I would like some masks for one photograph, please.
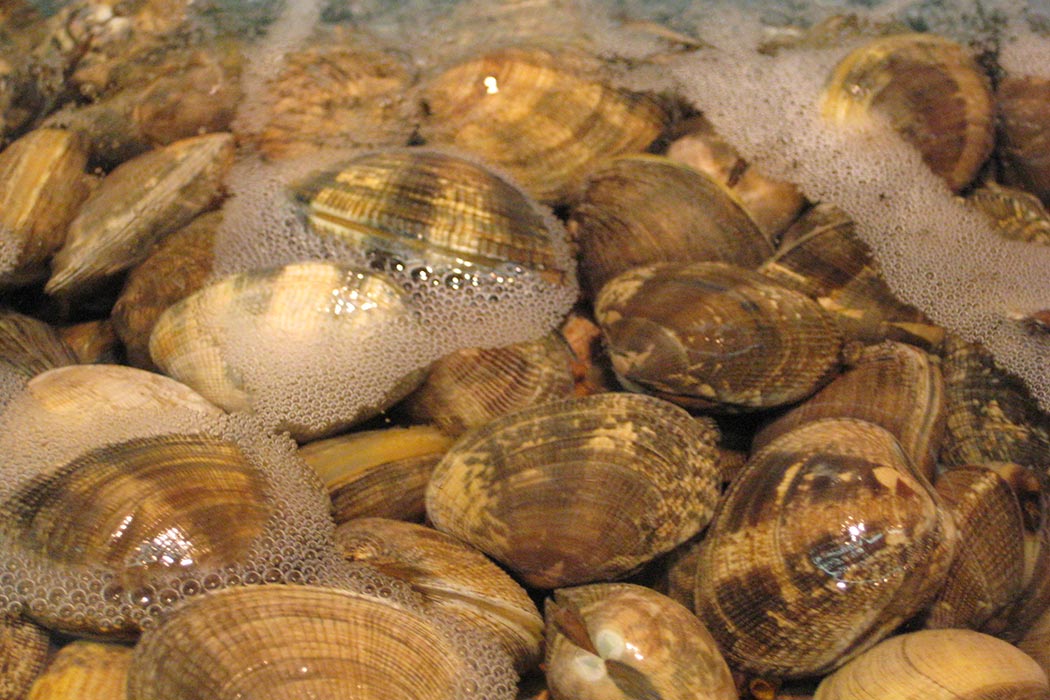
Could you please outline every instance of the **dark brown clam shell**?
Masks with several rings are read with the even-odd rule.
[[[1007,75],[998,83],[995,95],[999,128],[999,137],[996,146],[1004,167],[1004,181],[1022,188],[1036,195],[1045,203],[1050,203],[1050,112],[1050,81],[1044,77]]]

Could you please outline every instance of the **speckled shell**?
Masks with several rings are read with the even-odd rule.
[[[5,612],[0,617],[0,697],[10,700],[23,700],[34,681],[42,671],[47,663],[49,651],[49,635],[47,631],[35,623],[18,615]]]
[[[145,634],[136,648],[128,683],[128,700],[232,700],[239,698],[270,700],[293,697],[340,698],[383,700],[396,697],[423,700],[462,700],[471,696],[505,700],[513,699],[513,688],[506,675],[485,674],[493,665],[490,658],[470,658],[481,653],[477,644],[469,645],[448,626],[419,609],[341,589],[310,586],[253,586],[220,591],[197,599]]]
[[[78,363],[78,359],[56,330],[44,322],[17,312],[0,310],[0,363],[8,366],[27,380],[38,374],[54,368]]]
[[[801,400],[829,381],[838,367],[841,344],[840,336],[831,317],[809,298],[773,282],[755,272],[722,263],[695,263],[687,265],[663,264],[638,268],[619,275],[604,286],[595,304],[595,315],[603,332],[615,372],[625,386],[690,407],[729,412],[768,408]]]
[[[925,606],[941,585],[956,547],[956,529],[929,483],[914,469],[892,435],[876,425],[851,419],[826,419],[802,425],[754,455],[722,500],[704,539],[697,574],[696,607],[733,667],[763,676],[802,677],[826,673],[871,646]]]
[[[546,673],[552,697],[556,700],[603,700],[607,698],[660,698],[664,700],[735,700],[738,696],[731,673],[711,634],[693,614],[671,599],[650,589],[631,584],[611,583],[560,589],[546,603]]]
[[[876,39],[856,49],[839,62],[827,81],[821,107],[825,119],[834,124],[865,124],[870,118],[869,111],[883,116],[902,137],[916,147],[931,170],[943,178],[955,192],[968,185],[992,151],[994,132],[994,103],[988,79],[962,46],[948,39],[930,34],[901,34]]]
[[[565,275],[564,255],[556,249],[552,231],[559,225],[520,189],[478,162],[445,152],[423,149],[392,149],[362,154],[334,168],[310,176],[293,188],[315,233],[348,244],[353,250],[380,261],[391,256],[407,263],[414,260],[441,266],[458,265],[488,269],[517,264],[560,280]]]
[[[137,264],[146,258],[152,245],[165,236],[181,227],[219,199],[222,179],[233,162],[234,144],[232,134],[216,133],[181,140],[128,161],[112,171],[86,201],[71,224],[65,243],[53,259],[51,277],[44,289],[51,295],[72,295],[84,292],[103,280]]]
[[[1004,182],[1021,187],[1037,196],[1045,203],[1050,203],[1050,159],[1048,147],[1050,143],[1050,81],[1046,77],[1005,75],[998,83],[995,95],[999,129],[999,136],[996,146],[1003,164]]]
[[[815,394],[761,428],[752,443],[752,450],[757,451],[779,436],[804,423],[822,418],[855,418],[871,422],[890,431],[902,446],[911,461],[927,479],[932,481],[944,432],[944,392],[939,359],[913,346],[888,341],[878,345],[868,346],[856,352],[845,371]]]
[[[573,396],[572,351],[559,334],[550,333],[538,339],[495,348],[470,348],[454,352],[434,362],[421,386],[406,398],[404,405],[414,420],[434,424],[450,435],[458,436],[468,429],[481,426],[502,415],[534,405]]]
[[[966,197],[966,201],[988,216],[995,228],[1004,238],[1036,243],[1043,245],[1050,245],[1050,215],[1038,197],[1026,191],[993,183],[976,189]]]
[[[131,646],[93,641],[76,640],[59,649],[43,674],[34,683],[26,700],[111,700],[123,697],[133,653]]]
[[[212,269],[215,234],[222,220],[220,211],[200,215],[185,227],[173,233],[155,246],[145,260],[130,271],[122,291],[112,309],[111,316],[114,327],[126,349],[128,364],[145,369],[157,370],[149,354],[149,338],[157,318],[170,306],[205,286]]]
[[[1015,647],[1001,640],[969,630],[948,629],[944,630],[926,630],[899,635],[886,640],[826,678],[819,685],[813,700],[902,700],[916,698],[931,700],[954,700],[958,698],[977,700],[1005,699],[1016,700],[1046,700],[1050,695],[1046,675],[1034,660]]]
[[[910,343],[926,349],[937,348],[943,339],[944,330],[934,324],[915,308],[900,301],[888,287],[869,248],[855,233],[855,224],[843,211],[832,205],[821,203],[808,210],[785,232],[779,250],[758,269],[764,275],[787,287],[812,297],[831,314],[847,339],[854,339],[867,343],[891,340]]]
[[[931,604],[924,620],[928,628],[959,628],[980,629],[989,618],[1016,600],[1024,584],[1024,542],[1025,528],[1019,501],[1010,485],[992,469],[976,465],[949,469],[938,475],[935,484],[936,490],[958,526],[959,546],[943,587]]]
[[[306,444],[299,449],[299,455],[319,476],[328,490],[332,503],[332,516],[337,524],[356,518],[375,517],[422,521],[425,515],[424,493],[432,471],[452,443],[452,439],[433,426],[416,425],[354,432]]]
[[[527,593],[507,574],[479,551],[455,538],[428,527],[383,518],[362,518],[340,524],[334,532],[336,546],[347,559],[368,565],[394,578],[403,580],[424,597],[426,606],[463,620],[473,628],[491,635],[512,658],[517,671],[522,674],[534,669],[539,662],[543,623],[539,612]]]
[[[710,519],[720,480],[714,452],[716,433],[711,423],[694,420],[678,407],[655,398],[628,394],[600,394],[544,404],[505,416],[463,435],[434,470],[426,495],[428,516],[437,528],[462,539],[509,567],[531,587],[550,588],[619,577],[695,534]]]
[[[472,153],[508,171],[530,194],[545,202],[558,202],[569,196],[574,183],[602,159],[619,154],[644,151],[660,134],[667,119],[664,109],[652,99],[606,85],[588,69],[592,58],[572,50],[549,50],[535,46],[513,46],[495,49],[457,64],[424,83],[422,95],[430,114],[421,129],[428,142],[451,145]]]
[[[663,262],[723,261],[753,270],[773,253],[773,248],[733,194],[721,183],[699,171],[663,156],[643,155],[624,155],[602,164],[588,175],[580,198],[571,211],[569,229],[579,250],[581,280],[593,299],[608,280],[633,267]]]
[[[156,584],[170,575],[197,575],[244,561],[261,535],[271,514],[267,482],[236,445],[203,436],[173,435],[137,439],[90,451],[71,462],[40,473],[20,484],[0,506],[4,521],[0,534],[11,543],[7,548],[57,571],[68,570],[72,580],[81,568],[111,571],[115,584],[129,591]],[[97,620],[74,618],[74,612],[48,606],[42,598],[29,602],[29,614],[46,626],[68,632],[120,636],[134,635],[134,628],[108,628]]]

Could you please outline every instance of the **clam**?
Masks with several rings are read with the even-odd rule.
[[[1006,75],[999,82],[995,94],[999,129],[997,147],[1003,166],[1005,182],[1023,188],[1039,197],[1045,203],[1050,202],[1050,160],[1047,155],[1047,146],[1050,141],[1050,122],[1047,118],[1047,113],[1050,108],[1050,80],[1040,76]]]
[[[76,640],[59,649],[43,674],[39,675],[25,700],[104,700],[123,697],[132,658],[132,647],[120,644],[81,640]]]
[[[970,630],[947,629],[919,631],[896,636],[882,642],[823,680],[818,687],[814,700],[892,700],[911,698],[935,700],[1011,698],[1018,700],[1046,700],[1050,695],[1047,676],[1034,660],[1015,647],[999,639]]]
[[[628,389],[649,393],[688,407],[728,412],[755,410],[795,402],[815,392],[838,369],[841,340],[832,318],[811,299],[779,285],[754,272],[723,263],[707,263],[650,265],[623,273],[606,284],[595,302],[595,315],[603,331],[616,375]]]
[[[47,664],[49,652],[49,633],[35,623],[16,614],[4,613],[0,615],[0,697],[12,700],[20,700],[26,697],[27,692]]]
[[[569,230],[579,250],[581,282],[593,298],[608,280],[633,267],[663,262],[721,261],[752,269],[758,267],[774,250],[744,208],[740,200],[721,182],[700,171],[662,156],[632,154],[618,157],[601,164],[589,173],[570,215]]]
[[[1039,198],[1029,192],[1011,187],[998,185],[993,182],[972,191],[965,200],[987,215],[998,232],[1005,238],[1050,245],[1050,215]]]
[[[574,184],[601,159],[623,153],[644,151],[662,132],[667,118],[664,108],[651,98],[607,85],[593,71],[594,59],[583,52],[568,48],[550,50],[534,45],[500,47],[462,61],[424,83],[421,94],[429,114],[420,131],[428,143],[453,146],[476,155],[510,173],[529,193],[544,202],[562,201],[570,195]]]
[[[309,697],[317,700],[411,698],[422,700],[464,700],[471,697],[506,700],[514,697],[513,678],[505,656],[481,641],[464,634],[416,604],[412,605],[388,599],[338,588],[276,585],[228,589],[197,598],[150,630],[136,647],[127,687],[128,700],[227,700],[250,697],[256,700]]]
[[[233,159],[234,147],[232,134],[216,133],[181,140],[128,161],[110,173],[84,204],[70,226],[65,243],[53,259],[51,277],[44,289],[51,295],[72,295],[86,291],[103,280],[131,267],[145,259],[154,243],[181,227],[217,201],[221,193],[220,184]]]
[[[0,311],[0,364],[5,364],[28,380],[38,374],[57,367],[75,364],[79,361],[73,351],[62,338],[58,331],[42,321],[13,311]]]
[[[254,410],[301,439],[320,437],[372,416],[401,399],[422,380],[421,370],[404,347],[384,357],[369,357],[370,343],[396,344],[398,337],[408,338],[417,319],[405,292],[384,275],[325,262],[306,262],[225,277],[205,287],[166,310],[157,321],[150,338],[151,359],[167,374],[185,383],[230,412]]]
[[[956,192],[966,187],[991,153],[994,134],[994,104],[988,78],[963,47],[951,40],[931,34],[908,33],[879,38],[858,47],[841,60],[827,80],[821,107],[824,118],[833,125],[866,125],[875,114],[886,120],[899,135],[917,148],[926,164]]]
[[[559,589],[546,603],[546,675],[553,700],[598,700],[606,698],[660,698],[665,700],[735,700],[738,696],[731,673],[711,634],[695,616],[676,602],[648,588],[624,583],[610,583]]]
[[[776,438],[807,422],[823,418],[855,418],[868,421],[889,430],[898,441],[910,460],[928,479],[932,481],[944,431],[944,390],[938,359],[911,345],[887,341],[881,344],[865,347],[853,353],[845,370],[814,395],[765,425],[756,435],[751,449],[757,451]]]
[[[716,432],[711,422],[694,420],[680,408],[658,399],[631,394],[599,394],[543,404],[509,414],[464,434],[434,470],[426,492],[427,515],[437,528],[464,540],[510,568],[530,586],[548,588],[620,577],[699,532],[711,515],[720,480],[714,449]]]
[[[422,521],[425,515],[424,493],[432,471],[452,443],[452,439],[433,426],[417,425],[355,432],[309,443],[299,448],[299,455],[319,476],[328,490],[332,503],[332,515],[337,524],[357,518],[375,517]]]
[[[854,419],[826,419],[805,424],[775,440],[754,456],[723,497],[702,542],[696,577],[696,611],[718,642],[729,663],[740,670],[766,677],[804,677],[826,673],[878,642],[928,603],[944,581],[956,544],[956,527],[930,484],[918,473],[892,435],[881,427]]]
[[[84,364],[116,364],[124,359],[124,350],[109,318],[93,321],[87,321],[64,327],[59,330],[60,336],[73,353],[79,363]]]
[[[87,152],[80,140],[72,133],[55,129],[37,129],[17,140],[0,153],[0,286],[20,285],[47,278],[47,259],[64,244],[69,225],[91,190],[92,180],[85,172]]]
[[[478,427],[501,415],[544,402],[567,398],[573,394],[572,353],[564,339],[558,333],[549,333],[539,339],[495,348],[468,348],[451,353],[433,363],[420,387],[407,397],[403,405],[415,421],[432,423],[450,435],[458,435],[470,428]]]
[[[518,672],[525,673],[536,667],[540,659],[540,646],[543,630],[542,619],[535,605],[523,589],[501,569],[477,550],[453,537],[425,526],[378,518],[362,518],[342,523],[335,530],[335,545],[347,559],[365,564],[406,583],[423,596],[426,607],[463,620],[474,629],[491,635],[511,657]]]

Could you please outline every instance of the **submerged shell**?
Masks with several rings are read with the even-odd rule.
[[[18,615],[7,612],[0,614],[0,698],[7,700],[22,700],[37,677],[43,670],[47,662],[49,653],[49,635],[47,631],[33,622]]]
[[[124,357],[123,348],[109,318],[92,321],[88,321],[61,328],[59,332],[63,340],[76,357],[79,363],[86,364],[116,364],[122,361]]]
[[[956,532],[931,485],[917,472],[890,433],[872,424],[851,419],[825,419],[800,426],[754,455],[722,500],[701,546],[696,595],[697,611],[734,667],[764,676],[803,677],[827,672],[879,641],[905,620],[921,610],[942,584],[956,546]]]
[[[655,398],[626,394],[600,394],[544,404],[510,414],[463,435],[433,472],[426,496],[428,516],[438,529],[461,538],[509,567],[532,587],[548,588],[619,577],[697,533],[711,515],[720,479],[714,451],[716,432],[711,423],[695,420],[678,407]]]
[[[825,119],[834,124],[866,124],[874,112],[885,118],[902,137],[916,147],[931,170],[944,179],[952,190],[958,191],[966,187],[991,153],[994,133],[994,104],[988,79],[962,46],[948,39],[930,34],[901,34],[876,39],[854,50],[836,66],[825,87],[822,110]]]
[[[1050,245],[1050,215],[1038,197],[1023,190],[990,183],[983,187],[976,189],[967,196],[966,200],[988,216],[997,230],[1004,238]]]
[[[40,373],[54,368],[79,363],[78,358],[55,329],[42,321],[13,311],[0,311],[0,364],[5,364],[28,380]]]
[[[773,248],[733,194],[721,183],[704,173],[665,157],[648,155],[625,155],[606,162],[589,173],[579,200],[572,209],[569,227],[579,251],[581,280],[594,298],[607,281],[630,268],[661,262],[723,261],[753,270],[773,253]]]
[[[106,700],[123,697],[133,653],[132,647],[119,644],[76,640],[59,649],[45,671],[35,682],[26,700]]]
[[[754,272],[722,263],[654,264],[623,273],[605,285],[595,304],[595,314],[605,336],[614,369],[624,385],[689,407],[732,412],[766,408],[794,402],[811,394],[831,378],[839,363],[841,340],[833,321],[815,302]]]
[[[818,687],[814,700],[893,700],[909,698],[923,698],[927,700],[953,700],[960,698],[979,700],[1006,698],[1013,700],[1046,700],[1050,693],[1046,675],[1034,660],[1015,647],[1001,640],[969,630],[947,629],[912,632],[887,639],[823,680]]]
[[[341,589],[310,586],[254,586],[221,591],[194,600],[144,635],[136,649],[128,683],[128,700],[278,700],[294,697],[309,697],[318,700],[412,698],[419,700],[464,700],[475,697],[508,700],[514,696],[506,669],[496,668],[501,657],[476,641],[457,636],[452,628],[419,609]]]
[[[613,583],[559,589],[546,604],[546,673],[552,697],[556,700],[602,700],[608,698],[660,698],[664,700],[734,700],[738,697],[731,673],[711,634],[695,616],[676,602],[650,589],[631,584]]]
[[[1005,75],[998,83],[996,93],[996,102],[999,127],[999,137],[996,146],[1003,162],[1004,181],[1023,188],[1039,197],[1045,203],[1050,203],[1050,120],[1050,80],[1045,77]]]
[[[427,607],[461,619],[477,630],[492,635],[511,657],[518,672],[524,675],[539,663],[543,624],[539,612],[525,591],[507,574],[479,551],[455,538],[425,526],[378,518],[362,518],[341,524],[335,531],[336,546],[347,559],[368,565],[387,575],[406,582],[423,597]]]
[[[644,151],[660,134],[667,118],[664,110],[654,99],[609,86],[589,74],[588,65],[593,59],[578,52],[566,50],[551,51],[535,46],[512,46],[494,50],[451,67],[424,85],[423,95],[429,114],[421,129],[428,142],[451,145],[474,154],[508,171],[530,194],[547,203],[563,200],[570,194],[573,184],[600,160],[617,154]]]

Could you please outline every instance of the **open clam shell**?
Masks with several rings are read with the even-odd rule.
[[[506,658],[480,642],[457,635],[455,629],[417,608],[343,589],[312,586],[257,586],[226,590],[194,600],[146,634],[136,648],[128,683],[128,700],[279,700],[308,697],[318,700],[410,698],[421,700],[467,700],[471,698],[506,700],[513,697],[513,676],[503,664]]]
[[[713,446],[717,438],[713,423],[695,420],[680,408],[656,398],[627,394],[600,394],[548,403],[504,416],[463,435],[433,472],[426,494],[428,516],[437,528],[464,540],[508,566],[531,586],[550,588],[618,577],[689,538],[705,525],[710,516],[721,479]]]

